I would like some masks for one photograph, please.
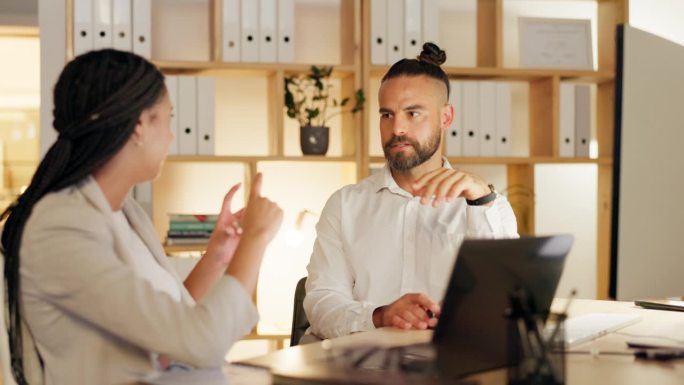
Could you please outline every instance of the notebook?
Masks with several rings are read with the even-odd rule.
[[[635,305],[643,307],[649,309],[661,310],[680,311],[684,311],[684,298],[680,297],[674,297],[672,298],[658,299],[654,299],[638,300],[634,301]]]

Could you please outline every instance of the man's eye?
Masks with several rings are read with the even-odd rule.
[[[381,113],[380,117],[382,118],[380,119],[385,119],[389,118],[391,114],[389,113]]]
[[[411,111],[410,110],[409,115],[414,118],[419,116],[419,112],[417,111]]]

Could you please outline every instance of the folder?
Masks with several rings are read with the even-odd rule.
[[[493,81],[479,81],[479,134],[480,156],[496,156],[496,151],[495,133],[496,125],[496,91],[495,93],[496,85]]]
[[[132,14],[133,26],[133,52],[148,59],[151,59],[151,0],[133,0],[133,10]]]
[[[495,131],[496,139],[496,145],[495,154],[498,156],[507,157],[512,155],[512,145],[511,141],[512,123],[512,94],[511,85],[507,83],[500,83],[496,83],[496,115],[495,113],[496,127]]]
[[[371,22],[370,29],[371,64],[376,65],[386,65],[387,63],[387,0],[371,0],[370,5]]]
[[[449,100],[454,109],[454,116],[451,125],[447,128],[445,143],[446,141],[446,152],[447,156],[462,156],[463,128],[463,114],[462,91],[462,82],[458,81],[450,81],[450,86],[451,90]]]
[[[478,82],[474,81],[466,81],[462,83],[463,125],[463,144],[462,148],[463,156],[478,156],[480,152],[480,147],[479,142],[480,138],[479,131],[479,89]]]
[[[178,115],[179,108],[178,103],[178,77],[173,75],[165,75],[165,82],[170,101],[173,108],[173,111],[170,123],[170,129],[173,135],[173,138],[170,145],[168,153],[170,155],[175,155],[179,154],[179,140]]]
[[[294,0],[278,0],[278,35],[278,44],[277,49],[278,61],[282,63],[292,63],[295,61],[294,32],[295,17]]]
[[[197,153],[200,155],[215,155],[215,80],[210,77],[197,77]]]
[[[416,52],[415,56],[420,53],[422,45],[422,35],[421,37],[422,29],[422,0],[404,0],[404,16],[405,14],[404,23],[404,44],[406,56],[411,56],[411,52]]]
[[[241,34],[242,40],[240,45],[241,53],[241,61],[246,62],[259,62],[259,2],[256,0],[241,0]]]
[[[111,0],[93,0],[93,25],[94,33],[93,48],[96,49],[110,48],[113,46],[112,37],[112,5]]]
[[[240,21],[240,0],[223,0],[222,17],[223,38],[222,40],[223,62],[240,62],[240,50],[241,38],[240,34],[241,30]]]
[[[272,63],[277,61],[277,22],[276,11],[277,7],[276,0],[260,0],[259,9],[260,19],[259,24],[260,28],[259,57],[260,62]]]
[[[560,86],[560,110],[559,133],[559,157],[575,157],[575,86],[572,84],[562,83]]]
[[[133,193],[133,197],[140,206],[142,207],[149,217],[151,219],[153,215],[153,199],[152,182],[149,181],[140,183],[134,186]]]
[[[423,0],[422,5],[422,43],[431,42],[440,45],[439,40],[439,0]]]
[[[591,124],[590,87],[587,85],[576,85],[575,90],[575,157],[589,157],[590,153],[589,149],[590,147]]]
[[[404,58],[404,48],[403,44],[404,38],[404,7],[394,3],[388,3],[387,12],[387,38],[388,42],[387,59],[387,64],[391,65]],[[419,52],[415,52],[414,56],[418,56]]]
[[[189,76],[178,76],[178,110],[179,144],[179,155],[197,155],[197,90],[195,77]]]
[[[131,0],[112,0],[112,32],[113,48],[124,51],[132,51],[132,19]]]
[[[93,14],[93,0],[74,0],[74,7],[73,11],[74,21],[74,29],[73,38],[74,56],[78,56],[93,49],[93,22],[92,18]]]

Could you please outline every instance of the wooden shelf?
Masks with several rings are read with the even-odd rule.
[[[217,163],[244,163],[267,162],[356,162],[355,156],[321,156],[317,155],[287,156],[217,156],[195,155],[173,155],[167,157],[166,162],[184,162]]]
[[[491,79],[521,81],[528,81],[545,78],[559,77],[562,80],[582,81],[600,84],[613,81],[615,76],[613,71],[570,70],[556,69],[530,69],[508,68],[482,67],[442,67],[450,78],[461,79]],[[388,66],[371,66],[370,69],[371,76],[380,77],[384,75],[390,67]]]
[[[453,165],[465,164],[482,165],[507,165],[514,164],[518,165],[553,164],[589,164],[612,165],[612,158],[568,158],[546,157],[448,157],[449,162]],[[370,158],[370,163],[385,163],[385,157],[374,156]]]
[[[300,64],[294,63],[290,64],[274,63],[242,63],[214,62],[208,61],[204,62],[186,61],[153,61],[155,65],[165,72],[169,73],[195,75],[199,74],[208,75],[226,75],[243,76],[247,75],[262,76],[280,72],[291,74],[306,73],[310,72],[311,64]],[[326,66],[334,66],[332,78],[346,78],[355,74],[356,67],[352,65],[314,64],[319,67]]]

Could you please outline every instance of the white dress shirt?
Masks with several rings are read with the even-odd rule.
[[[420,197],[415,197],[398,186],[386,164],[384,170],[356,184],[343,187],[332,195],[327,202],[316,227],[317,235],[309,265],[304,307],[311,325],[310,331],[320,337],[330,338],[373,329],[372,313],[376,308],[389,304],[405,294],[417,292],[427,294],[433,301],[442,301],[458,249],[464,238],[502,238],[518,236],[515,216],[507,199],[499,194],[493,206],[469,206],[462,197],[436,207],[420,204]],[[443,167],[452,168],[445,159]]]

